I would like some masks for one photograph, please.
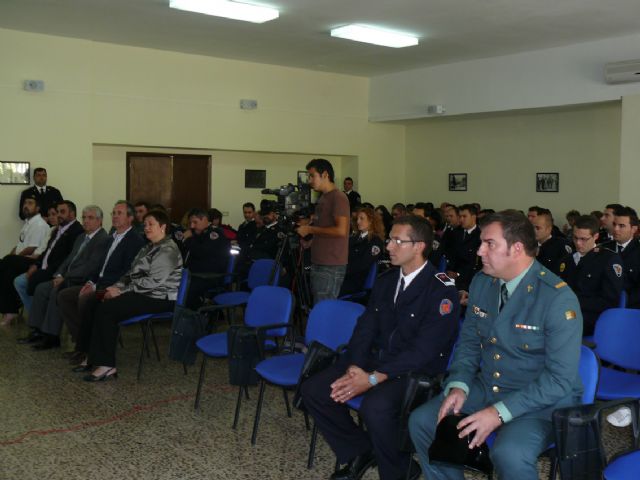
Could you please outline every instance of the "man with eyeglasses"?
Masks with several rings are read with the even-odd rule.
[[[314,418],[319,430],[330,445],[340,463],[347,465],[330,476],[331,480],[358,480],[369,467],[376,463],[381,480],[406,479],[410,457],[408,453],[399,451],[399,415],[408,380],[408,374],[412,372],[434,375],[445,371],[452,346],[457,333],[459,320],[459,305],[457,292],[453,281],[427,261],[433,240],[433,229],[427,220],[416,216],[405,216],[394,221],[387,247],[392,264],[401,268],[388,270],[377,279],[365,312],[359,319],[345,354],[338,362],[306,381],[302,386],[302,396],[306,407]],[[366,426],[366,432],[354,423],[345,402],[360,395],[364,395],[359,413]],[[409,478],[416,479],[420,473],[418,465],[414,461],[410,468]]]
[[[578,297],[584,321],[583,335],[592,335],[598,317],[604,310],[616,307],[619,303],[620,295],[623,289],[623,270],[621,257],[616,253],[606,248],[595,248],[599,238],[599,220],[590,215],[583,215],[577,219],[573,229],[573,240],[575,247],[575,254],[567,255],[560,264],[559,269],[561,278],[568,284]]]

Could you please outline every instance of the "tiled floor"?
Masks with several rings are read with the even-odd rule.
[[[306,458],[310,434],[306,431],[302,414],[296,410],[292,418],[287,418],[280,389],[268,388],[257,446],[249,445],[257,392],[255,387],[251,389],[251,399],[243,405],[238,430],[231,430],[236,391],[226,384],[227,373],[225,361],[210,361],[200,414],[193,411],[193,404],[198,368],[192,367],[185,377],[181,365],[165,359],[159,364],[153,357],[146,362],[142,380],[139,384],[135,378],[141,334],[137,328],[124,329],[125,348],[118,350],[119,380],[94,384],[83,382],[80,374],[72,373],[59,349],[36,353],[27,346],[17,345],[15,339],[26,334],[26,327],[20,325],[0,330],[0,480],[61,479],[189,479],[266,479],[327,479],[333,469],[334,457],[324,442],[319,439],[314,470],[306,470]],[[168,329],[159,327],[160,350],[167,355]],[[377,473],[374,469],[365,476],[366,480],[377,479]]]

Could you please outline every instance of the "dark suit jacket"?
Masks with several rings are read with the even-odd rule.
[[[59,190],[54,187],[49,186],[45,186],[45,193],[41,194],[35,185],[21,192],[19,208],[19,217],[24,220],[24,216],[22,212],[22,208],[25,198],[29,195],[35,195],[40,206],[40,213],[46,215],[49,207],[55,203],[64,200]]]
[[[640,244],[638,239],[632,239],[625,249],[618,254],[621,255],[624,272],[624,289],[628,295],[627,307],[632,308],[640,308]],[[615,251],[618,244],[612,240],[600,244],[600,248],[606,248]]]
[[[100,259],[99,266],[95,274],[88,279],[96,284],[96,290],[102,290],[116,283],[131,267],[133,260],[141,248],[146,244],[146,240],[141,236],[135,228],[132,228],[123,238],[110,256],[102,277],[98,276],[103,267],[106,255],[114,240],[113,236],[108,236],[108,241],[103,254]]]
[[[350,362],[368,371],[375,369],[390,376],[396,376],[413,372],[435,374],[445,371],[450,353],[458,331],[460,311],[457,290],[445,275],[437,274],[435,267],[428,263],[394,303],[394,298],[400,273],[398,269],[389,270],[380,276],[376,281],[366,310],[359,319],[349,344],[347,352]],[[436,275],[446,280],[440,280]]]
[[[458,226],[454,231],[453,236],[453,245],[450,251],[448,269],[459,274],[459,276],[456,280],[456,288],[464,290],[468,290],[472,279],[475,274],[481,267],[481,263],[477,255],[477,251],[481,244],[480,235],[480,228],[476,227],[474,231],[470,234],[466,234],[466,230]]]
[[[46,271],[53,275],[73,249],[74,242],[78,236],[84,233],[84,230],[80,222],[76,220],[69,227],[55,244],[48,258]],[[54,231],[49,241],[47,248],[39,258],[37,264],[39,270],[47,253],[51,248],[56,236]]]
[[[109,240],[109,236],[103,228],[100,228],[86,246],[78,253],[86,238],[86,234],[78,235],[71,252],[57,270],[53,276],[60,275],[65,279],[66,286],[73,286],[82,284],[93,275],[97,274],[102,265],[101,259],[104,257]]]

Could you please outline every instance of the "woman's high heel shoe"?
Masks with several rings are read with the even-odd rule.
[[[91,374],[84,376],[84,381],[91,382],[101,382],[113,379],[117,379],[118,374],[115,368],[111,368],[101,375],[97,376]]]

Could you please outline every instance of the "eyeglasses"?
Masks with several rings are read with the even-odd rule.
[[[587,242],[593,238],[593,236],[585,237],[579,237],[573,236],[574,243],[575,242]]]
[[[397,244],[395,245],[400,246],[405,243],[415,243],[418,241],[412,240],[404,240],[397,238],[390,238],[385,241],[385,243],[388,245],[392,243]]]

